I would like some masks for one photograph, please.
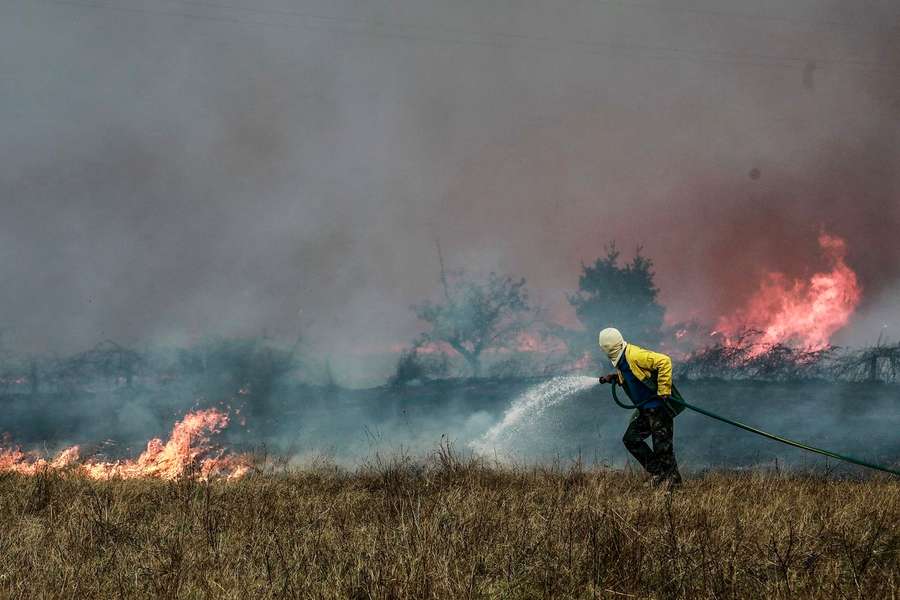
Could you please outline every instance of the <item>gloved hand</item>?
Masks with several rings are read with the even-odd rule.
[[[618,381],[618,377],[616,373],[610,374],[599,377],[599,383],[603,384],[610,383],[614,383]]]

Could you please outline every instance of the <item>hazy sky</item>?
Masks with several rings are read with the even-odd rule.
[[[567,319],[563,294],[576,285],[580,261],[592,261],[613,238],[627,251],[640,243],[657,264],[658,282],[671,317],[714,320],[746,299],[767,269],[804,277],[824,266],[815,242],[821,227],[849,240],[849,260],[866,290],[857,320],[838,341],[870,341],[882,327],[900,339],[900,42],[900,2],[649,0],[518,1],[86,0],[0,0],[0,243],[2,278],[0,317],[8,345],[31,351],[82,349],[108,337],[128,343],[263,332],[289,338],[303,328],[319,352],[357,368],[370,354],[410,339],[419,329],[408,306],[434,294],[438,283],[435,238],[439,238],[450,267],[521,274],[557,318]]]

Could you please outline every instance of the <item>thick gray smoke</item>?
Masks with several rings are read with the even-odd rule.
[[[683,3],[567,2],[550,5],[432,1],[215,3],[180,0],[117,0],[99,3],[11,0],[0,7],[0,94],[5,125],[0,147],[2,282],[0,313],[7,347],[34,352],[81,350],[106,337],[130,344],[263,332],[291,340],[301,328],[347,383],[364,384],[384,378],[386,350],[413,337],[418,326],[407,308],[436,291],[435,237],[441,239],[450,266],[521,274],[558,319],[570,319],[562,294],[575,286],[580,260],[593,260],[614,237],[625,249],[641,243],[655,262],[669,317],[712,320],[741,302],[765,268],[803,276],[819,266],[815,238],[821,226],[848,239],[851,263],[865,287],[859,334],[843,336],[850,342],[869,341],[879,331],[900,335],[896,312],[900,246],[897,241],[900,101],[896,2]]]
[[[287,456],[299,464],[324,458],[349,467],[379,456],[391,459],[399,453],[417,458],[433,453],[442,441],[464,456],[474,449],[486,460],[517,464],[582,461],[589,464],[622,467],[628,458],[620,439],[631,415],[613,404],[608,387],[596,384],[558,394],[553,391],[561,386],[552,381],[509,380],[480,382],[447,381],[420,387],[349,390],[297,385],[276,386],[261,412],[232,399],[231,424],[220,439],[231,449]],[[678,384],[690,402],[777,434],[884,465],[896,465],[900,456],[900,444],[895,427],[900,414],[895,386],[875,384],[772,383],[703,381]],[[175,420],[197,403],[184,382],[161,389],[89,394],[4,397],[3,425],[23,447],[53,452],[71,444],[79,444],[83,456],[99,456],[105,460],[136,456],[152,436],[167,439]],[[854,472],[853,468],[758,437],[686,410],[676,421],[676,449],[683,471],[695,472],[708,468],[776,467],[827,468],[841,473]]]

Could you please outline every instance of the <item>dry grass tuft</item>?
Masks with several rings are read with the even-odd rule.
[[[694,478],[673,496],[646,488],[640,477],[616,472],[552,468],[505,470],[463,461],[444,451],[427,463],[404,460],[375,462],[352,473],[326,466],[279,474],[258,475],[236,482],[92,481],[66,474],[0,475],[0,596],[7,598],[604,598],[898,598],[900,588],[900,481],[887,478],[856,481],[755,473],[715,473]]]

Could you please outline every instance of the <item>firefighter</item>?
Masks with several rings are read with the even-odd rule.
[[[669,356],[648,350],[626,342],[618,329],[606,328],[599,333],[599,344],[617,372],[600,377],[600,383],[618,383],[637,407],[623,436],[624,446],[652,476],[651,485],[672,489],[682,484],[673,449],[673,430],[674,418],[684,407],[671,401],[672,397],[681,398],[672,383],[672,362]],[[645,440],[648,436],[652,438],[653,445],[652,450]]]

